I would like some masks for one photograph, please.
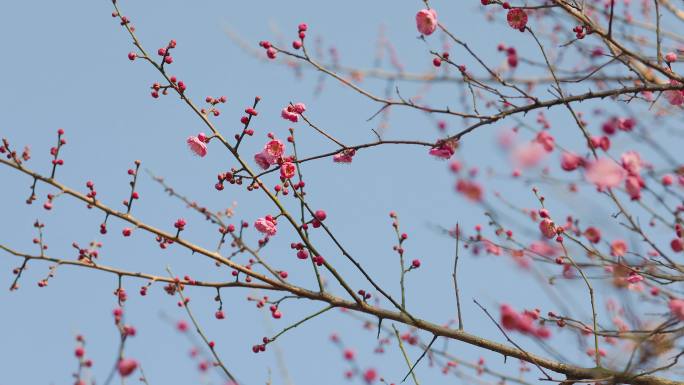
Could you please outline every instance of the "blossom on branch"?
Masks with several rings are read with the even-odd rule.
[[[202,157],[206,156],[207,152],[206,140],[207,139],[204,133],[200,133],[196,136],[191,136],[187,138],[187,143],[191,151],[196,155]]]
[[[424,35],[431,35],[436,29],[438,25],[437,18],[437,12],[433,9],[424,9],[419,11],[416,15],[416,20],[417,28],[420,33]]]
[[[254,225],[256,229],[260,232],[265,234],[269,236],[273,236],[276,234],[277,230],[276,226],[277,224],[276,220],[272,216],[268,215],[266,217],[260,218],[256,220]]]

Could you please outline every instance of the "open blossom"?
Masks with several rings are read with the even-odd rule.
[[[296,170],[296,168],[294,164],[290,162],[286,162],[281,165],[280,170],[280,174],[282,178],[287,179],[294,177]]]
[[[351,163],[356,152],[356,150],[354,149],[347,149],[338,153],[333,156],[333,161],[337,163]]]
[[[511,27],[519,30],[523,30],[525,28],[528,21],[528,17],[526,13],[523,9],[516,8],[508,11],[507,18],[508,23]]]
[[[297,103],[293,105],[289,105],[281,110],[281,117],[294,123],[298,122],[299,115],[300,115],[306,110],[306,106],[302,103]]]
[[[416,15],[416,20],[417,28],[420,33],[424,35],[431,35],[436,29],[438,24],[437,19],[437,12],[433,9],[424,9],[419,11]]]
[[[585,160],[580,156],[573,153],[564,152],[561,157],[561,161],[560,165],[563,170],[568,172],[576,170],[576,169],[585,165]]]
[[[586,175],[586,179],[594,184],[601,189],[606,188],[610,188],[618,186],[622,182],[625,177],[625,170],[609,158],[602,158],[594,162],[588,164]]]
[[[187,138],[187,143],[191,151],[198,156],[203,157],[207,155],[206,137],[204,133],[200,133],[196,136],[191,136]]]
[[[260,167],[265,170],[266,169],[270,166],[270,163],[268,158],[262,151],[261,153],[257,153],[254,157],[255,161],[259,166]]]
[[[546,218],[540,222],[539,227],[541,233],[547,238],[553,238],[556,234],[556,229],[554,223],[550,219]]]
[[[269,236],[273,236],[277,233],[276,223],[275,219],[269,215],[265,217],[257,219],[254,225],[256,229],[260,232],[265,234]]]
[[[454,153],[455,152],[451,149],[447,147],[438,147],[436,148],[432,148],[429,152],[429,154],[439,158],[445,159],[449,159]]]
[[[288,108],[283,108],[281,112],[281,117],[294,123],[298,122],[298,115],[289,111]]]
[[[610,140],[608,136],[592,136],[590,139],[590,143],[593,148],[599,148],[605,151],[609,150],[611,144]]]
[[[268,142],[265,146],[263,151],[264,155],[268,158],[270,164],[275,164],[279,158],[280,158],[284,155],[285,146],[280,140],[275,139]]]
[[[285,145],[281,141],[277,139],[273,139],[266,144],[263,149],[261,153],[256,154],[254,158],[256,163],[263,169],[267,169],[271,165],[278,163],[278,160],[284,155]]]
[[[671,299],[669,302],[668,306],[672,314],[677,318],[682,321],[684,321],[684,300],[680,299]]]

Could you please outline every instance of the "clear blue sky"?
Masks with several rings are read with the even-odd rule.
[[[176,97],[149,98],[149,86],[160,79],[148,64],[125,57],[133,48],[127,34],[110,16],[111,4],[105,1],[7,2],[0,5],[0,34],[3,44],[0,134],[16,146],[31,145],[34,157],[28,167],[49,174],[49,151],[59,127],[66,129],[65,165],[56,172],[59,181],[84,192],[86,180],[94,180],[100,199],[116,209],[129,193],[127,170],[136,158],[179,190],[214,210],[225,208],[237,200],[236,219],[252,220],[274,211],[259,193],[247,193],[228,186],[223,192],[214,191],[215,175],[235,164],[224,150],[212,143],[204,160],[190,155],[183,140],[205,129],[198,120]],[[292,69],[248,55],[226,36],[226,27],[237,32],[255,48],[263,38],[289,46],[301,21],[309,23],[309,43],[320,37],[325,50],[335,46],[343,64],[367,69],[374,65],[377,36],[382,25],[408,72],[431,70],[430,49],[442,49],[438,34],[419,41],[413,19],[422,1],[272,2],[178,1],[120,1],[123,12],[131,18],[146,49],[152,53],[172,39],[179,41],[170,71],[188,84],[188,94],[198,102],[208,95],[229,97],[216,124],[228,138],[238,131],[241,112],[258,94],[262,99],[253,127],[257,133],[243,147],[251,155],[265,143],[267,131],[285,139],[289,125],[278,113],[288,102],[306,102],[310,119],[348,144],[371,142],[380,119],[365,121],[379,106],[327,78],[317,95],[318,74],[306,68],[298,78]],[[407,276],[408,306],[417,316],[444,323],[455,315],[451,273],[453,241],[434,230],[434,225],[453,227],[458,221],[466,230],[486,221],[482,208],[457,197],[447,164],[428,156],[425,147],[387,147],[359,153],[351,166],[335,165],[328,159],[307,164],[304,168],[311,204],[328,212],[330,226],[349,249],[388,290],[398,297],[398,262],[391,248],[395,241],[388,214],[392,209],[400,215],[402,230],[408,232],[407,258],[420,258],[424,266]],[[60,267],[45,290],[34,284],[47,274],[48,264],[30,263],[18,292],[0,291],[0,370],[0,384],[69,384],[76,364],[73,354],[75,333],[82,333],[88,341],[87,353],[95,362],[92,374],[102,383],[114,361],[118,342],[110,311],[116,306],[116,277],[99,272]],[[50,190],[42,184],[38,189],[39,201],[32,206],[23,205],[31,180],[6,168],[0,168],[0,242],[20,250],[35,252],[33,220],[44,221],[48,254],[73,260],[77,254],[70,244],[102,240],[101,263],[163,275],[165,267],[205,280],[225,279],[226,272],[176,246],[161,252],[150,235],[138,232],[125,240],[120,233],[125,224],[111,219],[107,236],[97,233],[104,215],[68,198],[58,198],[51,213],[40,208]],[[274,384],[286,384],[272,346],[264,354],[252,355],[251,345],[323,305],[304,301],[285,302],[282,320],[275,321],[244,298],[255,293],[240,289],[222,291],[227,320],[214,320],[214,291],[189,289],[194,311],[226,363],[244,384],[265,384],[271,370]],[[372,353],[377,342],[361,323],[335,310],[287,334],[278,343],[293,384],[344,383],[342,355],[327,339],[335,331],[357,352],[361,368],[374,367],[390,381],[399,382],[407,370],[394,340],[383,355]],[[175,301],[155,285],[146,298],[136,294],[142,282],[126,278],[128,322],[136,326],[139,334],[128,342],[127,355],[140,360],[151,384],[190,384],[204,381],[187,355],[191,344],[159,315],[184,318]],[[460,272],[467,330],[502,342],[502,336],[470,300],[475,297],[495,312],[502,301],[520,307],[557,311],[529,273],[522,273],[508,257],[473,257],[465,253]],[[529,36],[485,22],[477,1],[434,1],[442,22],[496,66],[505,59],[495,48],[499,42],[531,47]],[[187,219],[186,238],[212,248],[217,240],[217,231],[162,191],[149,177],[142,175],[133,215],[168,231],[179,216]],[[515,125],[511,122],[481,129],[466,138],[461,155],[468,162],[507,176],[511,171],[507,156],[494,145],[497,131]],[[435,140],[439,137],[434,119],[416,111],[393,109],[386,138]],[[282,230],[265,251],[266,258],[289,271],[291,279],[313,287],[308,268],[288,248],[293,232]],[[529,185],[494,179],[488,197],[496,188],[521,207],[537,207]],[[518,363],[452,341],[452,350],[465,360],[485,356],[491,365],[515,373]],[[546,112],[554,124],[554,134],[579,148],[579,135],[564,110]],[[295,125],[305,156],[334,149],[300,123]],[[574,283],[561,285],[578,318],[589,314],[583,286]],[[351,276],[355,272],[320,234],[315,236],[323,252],[340,271]],[[452,87],[437,87],[430,94],[430,101],[458,106],[460,93]],[[0,255],[0,287],[8,287],[20,259]],[[442,375],[426,361],[416,370],[423,383],[440,383]],[[558,190],[560,216],[598,210],[589,203],[564,208],[564,194]],[[573,348],[557,348],[578,363],[590,365],[583,351]],[[385,82],[369,80],[362,85],[384,95]],[[417,84],[401,84],[402,94],[411,95],[419,91]],[[458,49],[451,56],[475,69]],[[595,217],[598,224],[610,221],[607,211]],[[452,133],[462,126],[460,121],[448,119]],[[531,351],[540,351],[532,341],[519,337]],[[569,334],[554,341],[558,344],[575,341]],[[360,288],[367,286],[357,275],[350,279]],[[215,385],[220,377],[214,372],[209,378]],[[590,116],[590,103],[580,109]],[[525,120],[534,125],[535,114]],[[411,349],[413,360],[421,353]]]

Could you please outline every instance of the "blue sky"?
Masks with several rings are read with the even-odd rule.
[[[0,6],[3,49],[3,91],[0,95],[0,134],[16,146],[31,145],[33,157],[28,167],[49,174],[49,153],[58,127],[66,129],[65,166],[57,170],[58,181],[84,192],[86,180],[94,180],[100,199],[118,210],[129,192],[127,171],[136,159],[184,194],[217,211],[237,203],[234,221],[255,219],[274,211],[260,194],[229,187],[219,193],[212,188],[217,174],[236,164],[220,146],[211,143],[206,159],[190,155],[184,139],[205,129],[199,120],[174,96],[151,99],[148,87],[160,77],[143,61],[130,62],[125,55],[133,49],[129,37],[111,16],[111,4],[105,0],[66,2],[7,2]],[[310,43],[319,37],[325,50],[335,47],[343,64],[371,69],[375,62],[376,43],[381,26],[408,72],[431,71],[430,49],[440,50],[443,43],[437,33],[425,41],[418,39],[413,18],[422,1],[270,2],[173,1],[120,2],[120,7],[132,20],[146,49],[152,53],[172,39],[178,41],[170,71],[188,84],[188,94],[199,103],[208,95],[229,97],[216,124],[227,138],[238,132],[240,115],[258,94],[262,98],[253,127],[256,133],[243,147],[250,158],[265,143],[268,131],[284,140],[290,124],[279,117],[280,109],[290,102],[305,102],[309,118],[347,144],[371,142],[381,119],[367,120],[380,106],[327,78],[318,93],[319,74],[303,67],[301,76],[286,66],[261,60],[240,49],[225,32],[232,29],[255,49],[259,40],[290,43],[300,22],[308,22]],[[402,231],[408,232],[407,259],[421,258],[423,266],[407,275],[407,304],[414,313],[441,324],[455,315],[451,275],[454,241],[437,232],[434,226],[453,227],[457,222],[467,229],[487,221],[483,208],[458,197],[447,164],[428,156],[425,147],[389,146],[359,152],[352,165],[334,165],[329,158],[304,165],[311,206],[327,210],[328,224],[356,258],[396,297],[398,293],[398,262],[392,249],[395,239],[388,212],[399,213]],[[0,351],[1,384],[68,384],[75,366],[74,337],[78,332],[86,336],[88,356],[95,361],[92,373],[102,384],[116,357],[117,337],[110,313],[115,306],[116,277],[61,266],[47,288],[41,289],[34,284],[48,273],[48,264],[30,263],[18,292],[0,291],[0,338],[6,348]],[[73,260],[77,256],[71,242],[103,241],[100,263],[163,275],[167,265],[175,272],[209,280],[225,279],[227,272],[176,246],[162,252],[149,234],[138,232],[128,239],[120,236],[124,224],[113,219],[106,237],[97,232],[104,215],[64,196],[57,199],[50,213],[40,208],[50,188],[40,185],[36,205],[24,206],[31,180],[7,168],[0,168],[1,201],[0,242],[19,250],[35,252],[33,220],[44,221],[49,254]],[[228,319],[214,320],[214,291],[189,288],[193,310],[228,366],[244,384],[265,383],[271,374],[274,384],[289,384],[279,366],[276,348],[253,356],[252,344],[323,306],[302,300],[284,303],[282,320],[273,320],[245,297],[257,294],[243,289],[221,291]],[[357,352],[361,368],[374,367],[390,381],[399,381],[407,371],[394,340],[383,355],[372,353],[377,343],[360,322],[335,310],[283,336],[278,345],[293,384],[344,383],[345,362],[328,337],[334,331]],[[187,354],[192,345],[165,320],[185,318],[175,302],[155,284],[144,299],[137,294],[141,281],[123,280],[129,294],[127,321],[137,327],[138,335],[127,343],[127,355],[140,360],[151,384],[220,382],[216,372],[203,379]],[[474,297],[494,311],[504,301],[520,308],[555,309],[543,291],[550,290],[505,258],[464,255],[460,268],[466,328],[476,334],[502,341],[502,336],[470,300]],[[485,21],[476,0],[465,4],[435,1],[442,22],[496,66],[506,59],[495,49],[498,43],[520,46],[523,53],[532,52],[528,36]],[[213,248],[218,232],[178,201],[165,196],[160,186],[142,174],[133,216],[170,232],[174,220],[183,216],[188,222],[186,238]],[[512,122],[483,127],[467,137],[459,157],[495,174],[510,175],[507,155],[494,144],[497,132],[516,124]],[[434,118],[416,111],[396,108],[389,116],[386,138],[434,141],[439,138]],[[283,228],[264,252],[269,260],[289,271],[291,280],[313,287],[309,272],[288,247],[294,235]],[[563,189],[547,190],[560,215],[593,213],[596,223],[610,223],[610,211],[575,201]],[[504,178],[492,178],[487,195],[496,190],[521,207],[538,207],[530,186]],[[566,111],[555,109],[544,113],[554,123],[553,134],[578,149],[582,141]],[[452,352],[469,361],[484,356],[494,366],[515,374],[519,363],[451,341]],[[312,155],[333,150],[332,146],[299,122],[295,126],[302,154]],[[327,259],[360,288],[365,284],[320,233],[314,237]],[[574,282],[558,284],[578,317],[589,315],[584,287]],[[430,102],[457,106],[461,92],[443,84],[430,90]],[[12,270],[21,260],[0,256],[0,285],[9,286]],[[443,375],[425,361],[416,371],[423,383],[436,383]],[[590,365],[582,350],[557,348],[577,363]],[[386,81],[366,80],[361,85],[383,95]],[[401,83],[402,94],[411,95],[421,91],[416,83]],[[462,126],[460,120],[446,119],[452,133]],[[475,68],[460,50],[451,56]],[[587,117],[599,103],[582,105]],[[576,342],[568,333],[554,342]],[[520,337],[532,351],[540,351],[533,342]],[[421,352],[413,349],[409,353],[414,360]],[[533,126],[535,114],[524,119]],[[617,149],[630,145],[616,140]],[[385,57],[382,67],[393,69]]]

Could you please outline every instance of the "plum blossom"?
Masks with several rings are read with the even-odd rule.
[[[436,146],[429,150],[429,154],[442,159],[449,159],[455,152],[456,147],[458,142],[455,140],[441,140],[436,143]]]
[[[417,28],[420,33],[424,35],[431,35],[436,29],[438,24],[437,19],[437,12],[433,9],[424,9],[419,11],[416,15],[416,20]]]
[[[684,240],[681,238],[674,238],[670,243],[671,248],[673,251],[678,253],[684,251]]]
[[[285,145],[281,141],[277,139],[273,139],[267,143],[262,151],[254,156],[255,162],[263,169],[267,169],[271,165],[278,163],[278,160],[282,158],[285,149]]]
[[[280,170],[280,174],[282,178],[287,179],[294,177],[296,170],[296,168],[294,164],[290,162],[285,162],[281,165]]]
[[[256,163],[263,169],[267,169],[270,165],[268,158],[262,151],[261,153],[257,153],[254,157]]]
[[[643,163],[639,155],[636,151],[627,151],[621,157],[621,161],[622,167],[626,170],[628,175],[625,181],[625,188],[631,199],[636,200],[640,199],[641,193],[641,189],[645,187],[645,183],[641,177],[640,173]]]
[[[333,161],[336,163],[351,163],[356,152],[356,150],[352,148],[348,149],[346,149],[338,153],[333,156]]]
[[[137,369],[138,365],[137,361],[136,361],[132,359],[122,359],[118,362],[117,367],[119,374],[123,377],[125,377],[131,374]]]
[[[299,117],[306,109],[305,104],[301,103],[297,103],[293,105],[289,105],[281,110],[281,117],[294,123],[298,122]]]
[[[535,336],[539,338],[550,338],[550,330],[542,326],[538,327],[535,326],[535,322],[539,316],[538,312],[534,311],[524,311],[522,314],[513,309],[510,305],[504,304],[500,305],[501,319],[501,323],[504,329],[518,331],[523,334]]]
[[[628,132],[633,130],[633,129],[636,125],[636,123],[635,119],[631,118],[619,118],[618,121],[619,128],[620,130]]]
[[[591,226],[592,227],[589,227],[585,230],[584,235],[591,243],[598,243],[601,239],[601,233],[599,229],[595,227]]]
[[[207,152],[206,140],[206,136],[204,133],[200,133],[196,136],[191,136],[187,138],[187,143],[191,151],[198,156],[202,157],[206,156]]]
[[[256,229],[260,232],[265,234],[269,236],[273,236],[276,234],[277,230],[276,226],[277,224],[276,220],[272,216],[268,215],[266,217],[260,218],[256,220],[254,225]]]
[[[631,175],[626,178],[625,183],[625,188],[627,192],[632,200],[639,200],[641,196],[641,189],[646,186],[643,180],[640,176],[633,176]]]
[[[270,164],[275,164],[278,159],[282,157],[285,149],[285,145],[279,140],[275,139],[268,142],[265,146],[263,150],[264,155],[266,156]]]
[[[454,153],[452,149],[445,147],[439,147],[435,148],[432,148],[429,152],[429,154],[439,158],[445,159],[449,159]]]
[[[583,158],[573,153],[568,152],[564,152],[561,157],[561,168],[566,171],[572,171],[576,169],[583,164]]]
[[[541,233],[547,238],[553,238],[556,234],[556,228],[554,223],[550,219],[546,218],[540,222],[539,227]]]
[[[600,189],[616,187],[624,180],[626,174],[623,168],[621,167],[613,161],[607,158],[601,158],[596,161],[589,163],[587,167],[587,171],[585,176],[588,181],[593,183]]]
[[[485,243],[485,249],[486,253],[490,255],[494,255],[498,256],[501,255],[502,250],[501,247],[490,241],[485,239],[484,241]]]
[[[523,31],[528,21],[528,17],[525,11],[519,8],[515,8],[508,11],[507,15],[507,19],[508,23],[511,27]]]
[[[634,151],[628,151],[623,153],[621,157],[621,163],[623,168],[631,175],[639,175],[642,167],[643,163],[638,152]]]

